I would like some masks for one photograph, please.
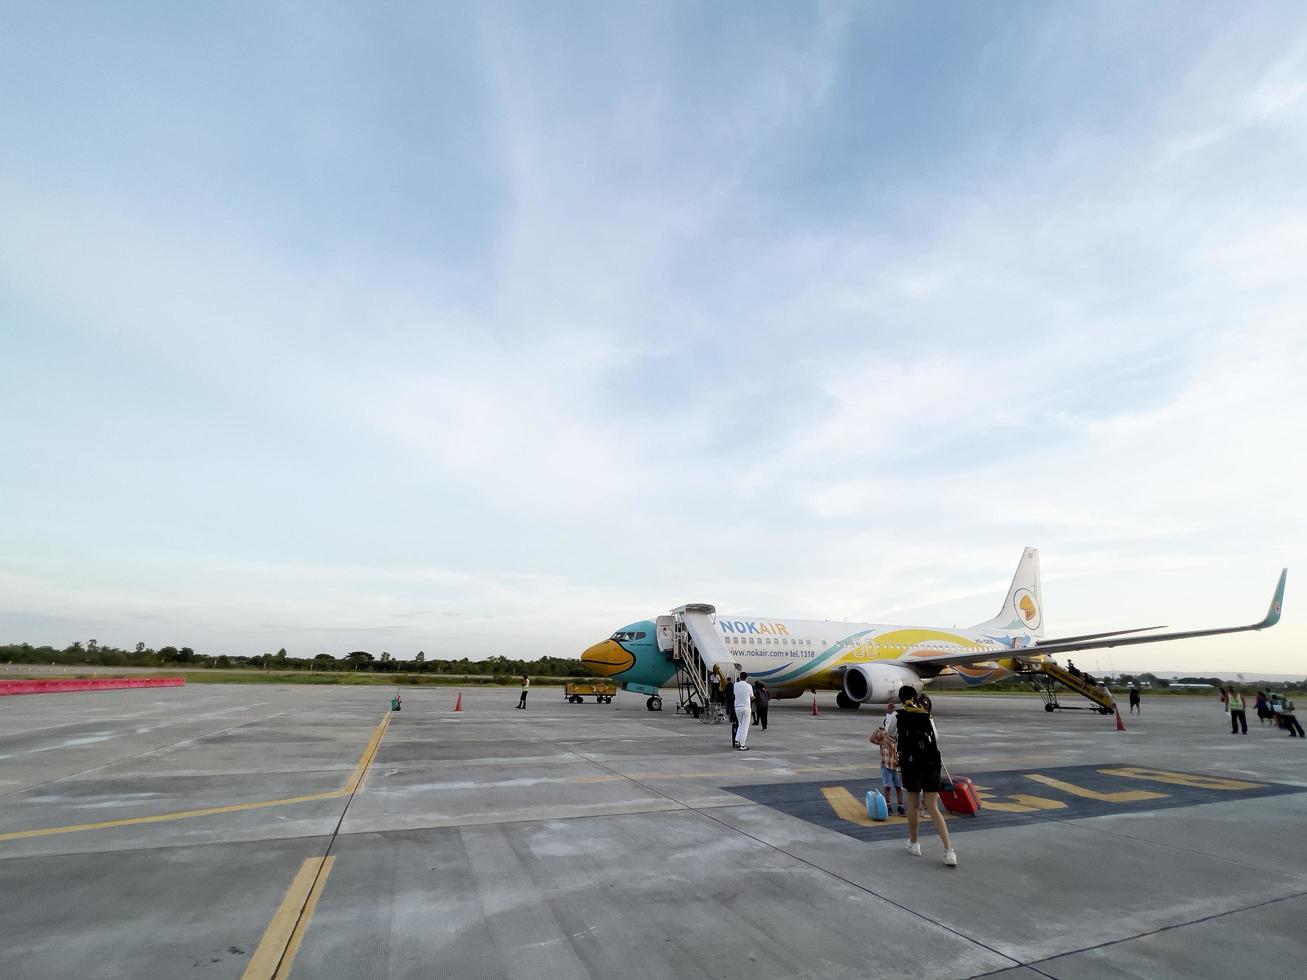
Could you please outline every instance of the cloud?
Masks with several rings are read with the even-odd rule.
[[[0,475],[9,510],[0,543],[4,627],[62,643],[97,619],[124,636],[244,651],[363,642],[568,653],[621,625],[694,598],[728,609],[819,617],[986,619],[1023,544],[1043,548],[1050,613],[1062,632],[1219,616],[1262,603],[1263,577],[1307,554],[1299,497],[1307,346],[1301,333],[1307,26],[1291,6],[1253,17],[1029,10],[998,24],[821,4],[728,13],[693,7],[597,10],[562,25],[534,7],[451,9],[436,26],[419,10],[397,12],[395,23],[324,18],[292,60],[280,57],[295,18],[272,24],[236,92],[203,83],[226,72],[227,48],[183,23],[160,23],[177,60],[130,56],[144,42],[116,32],[125,54],[107,68],[94,38],[63,40],[59,59],[21,30],[8,49],[30,95],[0,158],[0,203],[9,233],[0,252],[4,380],[19,411],[0,415],[0,435],[26,465]],[[1268,667],[1288,659],[1303,623],[1290,598],[1283,629],[1256,640]],[[92,112],[73,95],[105,76]]]

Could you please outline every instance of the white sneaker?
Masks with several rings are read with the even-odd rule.
[[[907,845],[907,850],[910,855],[916,856],[920,856],[922,852],[920,843],[915,841],[909,841]]]
[[[949,848],[945,850],[944,861],[944,865],[948,867],[956,867],[958,863],[956,852],[954,848]]]

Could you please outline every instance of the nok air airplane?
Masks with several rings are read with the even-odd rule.
[[[754,679],[764,681],[774,698],[796,698],[806,691],[835,690],[840,708],[857,708],[864,703],[882,704],[895,699],[904,684],[920,690],[934,682],[972,687],[1001,680],[1018,669],[1017,660],[1036,665],[1055,654],[1265,629],[1278,623],[1288,569],[1282,570],[1268,612],[1262,620],[1251,625],[1157,634],[1158,626],[1045,639],[1038,550],[1026,548],[998,616],[968,629],[802,620],[715,614],[711,624],[731,660]],[[671,615],[629,624],[583,652],[581,660],[597,674],[615,679],[626,690],[650,695],[649,708],[661,708],[659,689],[673,681],[677,668],[670,649]]]

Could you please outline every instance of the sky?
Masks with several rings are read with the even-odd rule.
[[[695,600],[731,613],[965,626],[994,616],[1024,546],[1039,546],[1050,636],[1165,623],[1177,629],[1250,623],[1263,616],[1281,566],[1291,568],[1283,622],[1272,631],[1101,654],[1098,669],[1168,667],[1306,674],[1307,470],[1307,8],[1301,4],[381,3],[0,3],[0,642],[186,645],[211,654],[389,652],[398,657],[570,656],[622,626]]]

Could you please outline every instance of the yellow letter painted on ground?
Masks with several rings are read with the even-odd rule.
[[[1133,802],[1151,799],[1164,798],[1167,794],[1142,790],[1110,792],[1102,792],[1085,788],[1041,774],[1031,773],[1025,777],[1072,795],[1107,802]]]
[[[1064,802],[1023,794],[1017,794],[1009,796],[995,796],[987,792],[988,788],[972,783],[983,809],[990,809],[1001,812],[1024,813],[1067,808]],[[999,802],[1005,800],[1011,802]]]
[[[1229,790],[1241,790],[1261,788],[1263,784],[1220,778],[1134,767],[1123,767],[1114,769],[1099,769],[1100,773],[1123,777],[1204,789]]]
[[[854,798],[845,787],[823,787],[821,791],[837,815],[843,820],[863,826],[871,827],[873,823],[867,813],[865,805]]]

